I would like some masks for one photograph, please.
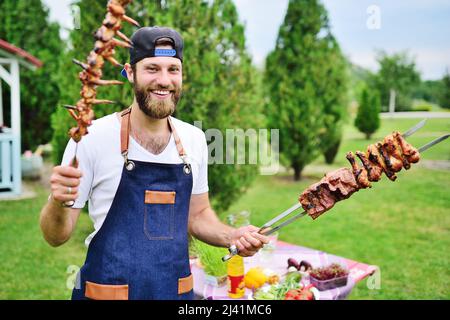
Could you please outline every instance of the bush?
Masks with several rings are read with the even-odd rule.
[[[428,112],[432,110],[432,106],[428,104],[421,104],[419,105],[413,106],[410,111],[424,111]]]
[[[379,96],[376,91],[371,93],[366,88],[362,92],[357,114],[355,121],[355,125],[358,129],[358,130],[366,135],[366,139],[370,139],[371,135],[379,128],[380,124],[379,111],[380,113],[380,100]]]

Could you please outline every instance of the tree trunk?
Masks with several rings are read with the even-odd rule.
[[[366,133],[366,140],[369,140],[372,134],[373,133]]]
[[[324,155],[325,161],[328,164],[332,164],[339,150],[339,148],[341,140],[338,140],[333,144],[326,150],[325,151],[323,155]]]
[[[297,163],[294,163],[292,166],[292,167],[294,170],[294,181],[297,181],[301,180],[301,173],[303,169],[303,166]]]

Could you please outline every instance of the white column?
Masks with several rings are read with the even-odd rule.
[[[11,125],[13,134],[20,138],[21,127],[20,114],[20,82],[19,69],[19,65],[17,59],[11,63],[11,71],[10,69],[12,81],[11,88]]]
[[[395,111],[395,106],[396,94],[395,90],[391,89],[390,92],[389,107],[389,111],[390,113],[394,113]]]
[[[14,193],[19,194],[21,193],[21,127],[20,94],[20,73],[18,60],[13,60],[11,63],[10,73],[12,78],[11,85],[11,121],[12,133],[15,139],[13,142],[13,177],[14,179],[13,184],[13,188]]]
[[[2,81],[0,78],[0,127],[4,125],[3,106],[2,93]]]

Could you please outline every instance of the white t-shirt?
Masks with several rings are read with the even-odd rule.
[[[88,247],[91,240],[101,227],[111,206],[120,181],[124,162],[120,148],[120,122],[116,113],[94,120],[87,133],[78,144],[77,155],[79,167],[83,174],[79,188],[79,196],[75,202],[73,208],[83,208],[87,200],[88,202],[89,215],[93,223],[95,231],[86,238],[85,243]],[[192,168],[193,181],[192,194],[199,194],[208,192],[207,170],[208,162],[208,153],[206,139],[204,133],[198,128],[175,118],[171,117],[174,126],[179,136]],[[157,155],[152,154],[139,144],[130,136],[129,143],[128,158],[139,161],[175,164],[182,163],[177,150],[173,135],[171,135],[169,143],[163,151]],[[74,156],[76,143],[70,138],[64,153],[62,165],[68,165]]]

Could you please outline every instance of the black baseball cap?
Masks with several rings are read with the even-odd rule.
[[[165,56],[177,58],[183,61],[183,40],[180,34],[171,28],[153,26],[155,27],[144,27],[137,30],[131,37],[132,45],[130,49],[130,64],[134,64],[143,59],[149,57]],[[162,38],[168,38],[172,40],[173,49],[155,49],[156,41]],[[124,77],[128,77],[124,68],[121,73]]]

